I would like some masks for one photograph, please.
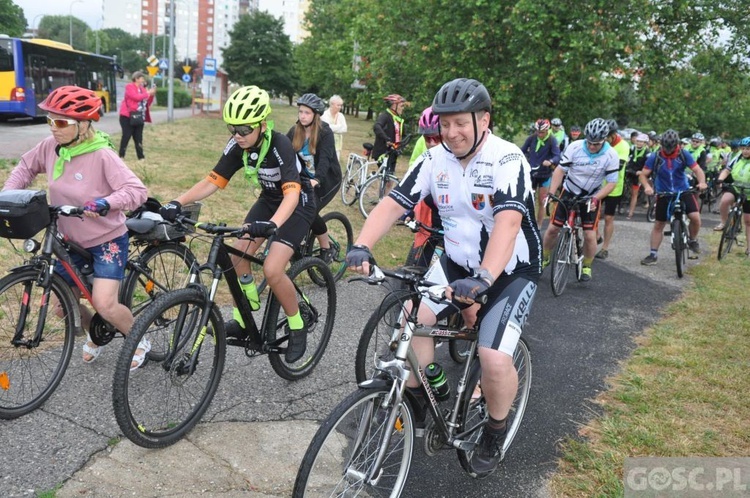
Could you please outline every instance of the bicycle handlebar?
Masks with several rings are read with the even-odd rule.
[[[398,224],[406,227],[414,233],[416,233],[423,230],[433,235],[440,236],[442,237],[444,235],[444,231],[424,224],[415,219],[413,219],[407,222],[399,222]]]
[[[249,225],[240,227],[235,227],[227,226],[222,223],[216,224],[212,223],[200,222],[183,215],[177,215],[175,222],[179,224],[184,224],[191,225],[202,230],[207,233],[212,234],[223,234],[238,238],[249,233]],[[277,229],[273,229],[269,236],[275,235]]]
[[[565,209],[567,219],[567,214],[570,209],[568,205],[572,206],[586,202],[590,202],[594,195],[580,196],[576,196],[570,200],[568,204],[559,197],[553,194],[548,193],[547,198],[555,201]],[[549,206],[550,203],[545,200],[545,206],[546,214],[550,217]],[[590,205],[587,206],[588,210],[590,211]]]

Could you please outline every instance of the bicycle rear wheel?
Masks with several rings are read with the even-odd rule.
[[[374,389],[359,389],[343,400],[322,423],[306,452],[297,475],[292,497],[298,498],[342,496],[399,497],[407,480],[413,455],[415,432],[411,408],[405,400],[401,405],[394,425],[388,425],[389,416],[394,408],[389,387]],[[390,436],[384,459],[374,482],[366,482],[366,478],[373,468],[379,450],[384,443],[386,436]]]
[[[37,285],[40,274],[39,270],[29,268],[5,275],[0,281],[0,419],[13,419],[31,412],[44,403],[55,390],[63,378],[73,351],[77,305],[63,279],[56,274],[52,276],[49,305],[44,308],[47,313],[43,317],[41,305],[44,297],[44,289]],[[39,345],[32,345],[39,321],[43,321],[43,331]],[[14,345],[13,340],[18,330],[22,331],[18,341]]]
[[[341,198],[343,203],[348,206],[353,204],[356,202],[359,195],[359,182],[361,177],[362,169],[366,167],[366,162],[363,162],[360,158],[353,155],[350,155],[346,170],[342,178],[341,191]]]
[[[741,216],[738,211],[733,208],[729,215],[721,236],[718,253],[718,260],[720,260],[729,254],[736,239],[738,226],[741,221]]]
[[[356,381],[360,383],[371,378],[377,372],[375,365],[378,360],[389,361],[395,358],[394,352],[391,348],[392,342],[398,340],[411,294],[407,292],[400,292],[387,296],[370,317],[363,330],[358,345],[355,360],[355,373]]]
[[[224,365],[226,344],[223,320],[215,305],[211,307],[208,317],[202,317],[206,299],[202,289],[188,288],[174,291],[161,296],[137,318],[122,348],[116,365],[113,383],[113,407],[118,424],[125,436],[137,445],[148,448],[159,448],[174,444],[187,434],[203,416],[215,394],[219,384]],[[149,359],[137,370],[131,372],[131,362],[139,343],[144,337],[149,339],[153,350],[159,351],[160,362]],[[206,327],[201,327],[201,317],[208,320]]]
[[[295,262],[287,272],[294,285],[297,300],[307,332],[307,348],[304,356],[294,363],[286,363],[282,353],[269,353],[269,360],[272,367],[279,376],[288,380],[297,380],[309,375],[322,358],[330,338],[335,320],[336,296],[336,285],[328,267],[318,258],[305,257]],[[266,317],[266,336],[269,344],[286,341],[285,330],[287,317],[277,298],[271,292]],[[311,271],[325,280],[325,285],[319,285],[310,278]]]
[[[570,229],[564,227],[561,230],[554,250],[551,256],[550,269],[551,267],[551,286],[553,294],[557,297],[561,295],[567,286],[571,262],[569,261],[573,250],[573,237]]]
[[[394,186],[398,184],[399,180],[396,176],[389,174],[372,176],[364,185],[360,191],[359,202],[360,211],[366,219],[372,210],[388,193]]]
[[[128,264],[128,273],[122,285],[120,302],[131,310],[135,317],[157,297],[169,291],[187,287],[190,277],[190,270],[196,262],[196,258],[187,246],[179,243],[165,243],[149,247]]]
[[[678,277],[682,279],[684,272],[684,268],[686,260],[686,256],[685,252],[687,248],[684,239],[683,225],[679,219],[673,219],[671,227],[672,233],[673,247],[675,254],[676,268]]]
[[[321,217],[326,225],[331,247],[335,249],[332,261],[328,265],[334,280],[337,281],[343,276],[346,271],[347,267],[345,260],[346,255],[353,245],[353,230],[350,222],[346,216],[339,212],[330,212]],[[321,250],[319,242],[316,237],[311,235],[313,249],[310,256],[321,257]],[[313,270],[310,270],[310,277],[319,285],[325,285],[325,280]]]
[[[532,367],[530,350],[524,339],[520,338],[513,356],[513,360],[518,378],[518,389],[507,418],[508,432],[502,450],[502,459],[506,455],[517,434],[525,412],[529,397],[532,378]],[[478,361],[472,369],[462,403],[463,411],[459,420],[459,433],[474,431],[468,436],[468,440],[475,443],[479,441],[482,435],[484,425],[488,417],[486,402],[482,393],[478,398],[472,399],[476,388],[481,378],[481,368]],[[471,464],[472,451],[457,450],[458,458],[461,465],[468,474],[476,478],[487,477],[474,471]]]

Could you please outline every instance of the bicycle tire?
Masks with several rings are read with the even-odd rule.
[[[737,236],[737,225],[740,221],[739,211],[733,208],[728,217],[724,228],[722,231],[721,239],[719,244],[718,255],[718,260],[722,259],[729,254]]]
[[[518,374],[518,389],[507,418],[508,432],[502,450],[501,461],[505,457],[517,434],[524,416],[529,397],[532,379],[532,363],[530,350],[525,340],[520,338],[513,356],[514,365]],[[481,376],[481,368],[478,362],[474,365],[460,406],[463,408],[459,421],[459,433],[465,432],[480,424],[489,416],[483,394],[477,400],[472,400],[473,395]],[[461,465],[468,474],[476,478],[485,477],[489,474],[480,474],[474,471],[471,464],[472,451],[457,450],[458,459]],[[482,428],[472,432],[469,439],[473,442],[478,442],[482,434]]]
[[[53,274],[51,281],[51,295],[40,343],[37,347],[14,346],[11,342],[18,327],[20,316],[24,308],[23,303],[27,303],[23,340],[32,340],[36,330],[44,290],[36,284],[41,274],[38,269],[29,268],[8,274],[0,280],[0,387],[0,419],[14,419],[29,413],[43,404],[57,388],[65,374],[74,346],[77,305],[68,285],[59,275]],[[51,308],[54,302],[59,302],[62,317]]]
[[[353,245],[353,230],[350,222],[344,214],[339,212],[330,212],[321,217],[326,225],[331,247],[336,249],[333,259],[328,265],[335,282],[339,281],[346,271],[347,267],[345,260],[346,255]],[[313,256],[320,257],[321,253],[320,245],[316,237],[315,238],[310,231],[309,240],[313,241],[308,243],[309,248],[307,256]],[[309,274],[315,283],[322,286],[326,283],[324,278],[312,269]]]
[[[306,452],[296,478],[292,497],[297,498],[313,496],[350,496],[399,497],[408,478],[415,444],[415,431],[412,412],[407,400],[403,401],[393,429],[387,427],[388,416],[392,410],[389,386],[375,389],[359,389],[340,402],[319,427]],[[376,458],[386,432],[390,433],[390,443],[375,486],[364,481]]]
[[[295,262],[287,272],[294,285],[301,314],[307,328],[307,348],[305,354],[296,362],[288,364],[281,353],[269,353],[268,357],[273,370],[281,377],[287,380],[297,380],[308,376],[320,361],[329,342],[335,320],[336,298],[336,286],[328,266],[317,258],[306,257]],[[268,343],[274,343],[278,337],[286,334],[284,328],[287,322],[286,314],[274,294],[270,292],[266,320],[266,337]],[[324,279],[326,284],[322,286],[315,283],[308,275],[311,270]]]
[[[584,242],[581,233],[581,229],[576,229],[574,236],[575,250],[575,261],[576,279],[580,282],[582,278],[583,272],[583,250]]]
[[[682,278],[684,274],[684,252],[685,250],[683,236],[684,236],[682,224],[679,219],[673,219],[671,227],[672,233],[673,247],[675,254],[675,259],[678,278]]]
[[[223,319],[216,306],[211,306],[203,340],[198,344],[195,340],[204,333],[198,328],[206,300],[203,289],[189,287],[173,291],[161,296],[138,316],[121,350],[115,369],[113,384],[113,407],[117,422],[124,435],[137,445],[147,448],[162,448],[178,442],[198,423],[208,408],[218,388],[225,361],[226,341]],[[148,360],[139,368],[131,373],[131,360],[143,336],[148,336],[153,348],[163,349],[164,355],[161,361]],[[193,373],[187,371],[186,361],[198,354],[200,359]],[[175,341],[174,335],[177,330],[182,337]]]
[[[389,184],[393,184],[392,186],[398,185],[399,180],[395,175],[389,174],[381,174],[373,176],[367,180],[360,190],[359,199],[359,207],[362,215],[366,219],[371,211],[380,201],[387,194],[386,189]]]
[[[652,196],[648,196],[648,205],[647,214],[646,212],[647,221],[652,222],[654,222],[656,218],[655,219],[656,201],[655,196],[651,195]]]
[[[359,196],[359,180],[361,176],[361,168],[366,168],[366,161],[364,164],[360,159],[355,157],[347,165],[347,167],[342,179],[341,190],[341,197],[343,204],[349,206],[354,204],[357,200]]]
[[[551,285],[552,291],[555,297],[559,297],[564,291],[567,285],[571,263],[569,260],[571,255],[573,242],[571,230],[567,228],[562,228],[551,257],[550,265],[551,273]]]
[[[120,302],[131,310],[135,317],[158,296],[170,291],[186,287],[189,281],[191,268],[196,264],[196,258],[190,249],[185,245],[173,242],[150,246],[137,257],[135,262],[145,273],[135,270],[130,267],[122,286]]]
[[[371,315],[362,331],[358,344],[355,359],[355,377],[358,384],[373,377],[377,372],[375,365],[377,360],[389,361],[395,359],[395,353],[391,348],[391,343],[399,337],[403,321],[403,313],[412,296],[411,292],[396,292],[388,295]]]

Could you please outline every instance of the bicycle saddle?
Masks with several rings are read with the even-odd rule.
[[[163,221],[163,219],[158,213],[142,212],[138,218],[126,218],[126,226],[131,233],[143,234],[147,233],[155,227],[159,223]]]

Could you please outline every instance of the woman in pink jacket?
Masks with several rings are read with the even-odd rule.
[[[117,155],[107,135],[93,129],[93,122],[98,121],[101,101],[92,90],[72,86],[64,86],[52,91],[39,107],[48,112],[47,119],[52,135],[24,154],[4,185],[3,190],[27,188],[40,173],[47,176],[50,204],[84,206],[84,219],[61,217],[58,222],[59,231],[94,255],[94,277],[92,295],[92,305],[101,316],[125,334],[129,333],[134,320],[130,310],[118,302],[119,285],[124,276],[128,253],[128,233],[125,223],[124,211],[136,209],[146,201],[147,188]],[[83,346],[83,362],[90,363],[99,356],[101,349],[88,339]],[[131,368],[139,368],[151,346],[147,338],[143,340],[135,354]],[[84,329],[89,330],[92,317],[90,310],[81,304],[81,321]],[[74,294],[80,294],[59,261],[54,269],[73,287]],[[79,266],[83,264],[82,258],[74,254],[73,261]]]
[[[137,157],[140,160],[145,159],[143,148],[143,131],[145,122],[151,122],[149,108],[154,98],[156,91],[156,86],[146,90],[146,81],[145,76],[141,71],[137,71],[132,74],[132,82],[126,85],[124,98],[121,104],[119,114],[119,119],[122,131],[121,141],[119,151],[119,156],[124,159],[129,141],[132,136],[135,145]],[[131,120],[131,112],[140,111],[143,119],[138,125]]]

